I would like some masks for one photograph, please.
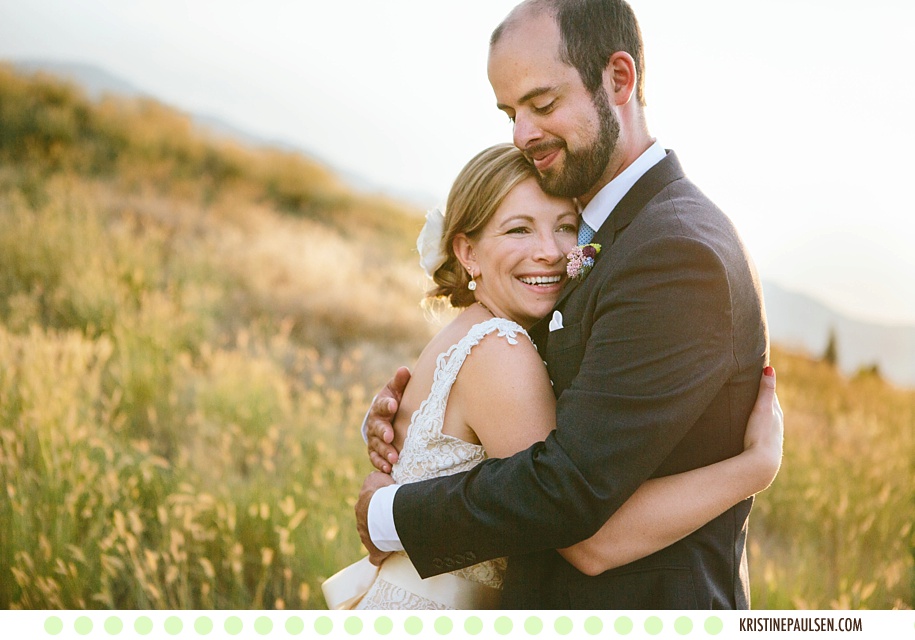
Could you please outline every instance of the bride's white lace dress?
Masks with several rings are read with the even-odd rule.
[[[398,462],[393,468],[392,477],[399,485],[470,470],[487,457],[483,447],[442,433],[443,420],[451,388],[462,365],[472,349],[486,336],[495,332],[511,344],[517,344],[518,333],[530,338],[521,326],[505,318],[493,318],[476,325],[456,344],[438,357],[430,395],[413,415]],[[491,560],[426,580],[421,580],[403,552],[391,555],[382,566],[376,579],[356,609],[407,609],[490,608],[497,605],[506,563],[504,559]]]

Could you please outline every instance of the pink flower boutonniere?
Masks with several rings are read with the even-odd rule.
[[[601,249],[601,245],[597,244],[579,245],[571,251],[567,256],[567,272],[570,278],[575,279],[583,279],[590,271],[594,265],[595,260]]]

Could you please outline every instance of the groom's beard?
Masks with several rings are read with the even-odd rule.
[[[620,127],[619,122],[610,108],[606,94],[599,90],[592,95],[592,101],[598,114],[599,131],[593,143],[587,147],[574,151],[570,150],[564,141],[549,143],[527,150],[528,154],[541,149],[545,150],[559,146],[565,149],[565,161],[563,167],[552,172],[548,169],[545,173],[538,173],[538,180],[542,189],[549,195],[566,198],[576,198],[586,193],[601,179],[619,139]]]

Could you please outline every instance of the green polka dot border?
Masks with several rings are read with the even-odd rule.
[[[334,625],[330,618],[326,616],[321,616],[314,621],[314,628],[315,632],[320,635],[325,636],[331,633]]]
[[[631,633],[634,628],[634,624],[631,618],[627,616],[619,616],[614,622],[614,629],[617,634],[625,636]]]
[[[836,624],[862,624],[867,633],[880,637],[911,637],[915,626],[909,610],[889,611],[817,612],[815,619],[813,612],[719,611],[438,611],[199,611],[27,611],[11,610],[0,614],[25,621],[22,627],[3,622],[4,636],[53,639],[100,638],[121,639],[166,638],[208,640],[222,638],[307,638],[311,640],[399,640],[413,638],[465,639],[502,638],[534,640],[576,638],[626,639],[681,638],[689,640],[714,640],[731,636],[748,622],[762,624],[794,617],[798,623],[830,619]]]
[[[470,635],[475,636],[479,634],[483,631],[483,622],[478,616],[470,616],[465,620],[464,627],[465,631]]]
[[[416,636],[423,632],[423,624],[421,618],[412,614],[404,623],[404,630],[408,635]]]
[[[214,628],[212,620],[206,616],[199,616],[194,622],[194,629],[197,634],[205,636],[212,632],[213,628]]]
[[[254,627],[256,633],[263,636],[270,634],[273,629],[273,622],[268,616],[260,616],[255,620]]]
[[[61,633],[64,627],[63,622],[58,616],[51,616],[44,621],[44,628],[45,632],[50,635],[57,635]]]
[[[223,627],[226,632],[230,635],[235,636],[241,633],[244,627],[244,626],[240,618],[236,616],[231,616],[225,620]]]
[[[704,624],[704,628],[707,634],[715,636],[719,634],[723,631],[724,625],[722,620],[716,616],[712,616],[707,618]]]
[[[92,632],[93,628],[92,620],[87,616],[79,616],[74,623],[74,629],[77,634],[85,636]]]
[[[301,617],[293,616],[286,620],[285,625],[285,630],[291,635],[296,636],[303,633],[305,626],[304,622]]]
[[[388,616],[381,616],[375,620],[374,627],[375,631],[380,635],[389,635],[394,629],[394,623]]]
[[[588,635],[594,636],[600,634],[603,630],[603,623],[599,617],[591,616],[586,619],[583,626],[585,631]]]
[[[693,624],[692,620],[688,617],[684,616],[679,616],[674,622],[674,629],[678,635],[686,635],[692,632],[693,628]]]
[[[363,626],[363,622],[359,617],[351,616],[345,620],[344,625],[344,629],[348,635],[357,635],[362,632]]]
[[[75,617],[52,615],[44,617],[41,622],[45,637],[57,636],[70,629],[79,636],[116,637],[131,629],[139,636],[202,638],[222,630],[229,636],[354,638],[359,637],[446,637],[451,636],[533,638],[541,635],[569,637],[626,637],[640,626],[648,636],[674,633],[680,636],[698,635],[715,636],[721,634],[725,626],[721,617],[715,615],[695,619],[689,616],[663,617],[658,615],[568,614],[551,615],[544,612],[534,615],[530,612],[516,615],[506,612],[481,613],[403,612],[386,615],[375,612],[301,612],[295,613],[269,612],[222,615],[218,613],[162,612],[157,615],[142,615],[134,617],[128,611],[121,615],[84,613]]]
[[[151,633],[153,629],[153,621],[147,616],[139,616],[134,623],[134,629],[140,636],[145,636]]]
[[[446,616],[440,616],[435,621],[433,627],[438,635],[446,635],[450,634],[454,627],[452,620]]]
[[[658,616],[649,616],[644,623],[644,629],[649,635],[656,636],[662,632],[664,627],[663,622]]]
[[[182,632],[183,628],[183,624],[180,617],[176,616],[170,616],[165,621],[163,626],[166,633],[172,636],[176,636]]]
[[[499,616],[495,621],[493,626],[495,631],[500,635],[505,636],[510,634],[513,628],[512,622],[510,618],[506,616]]]
[[[544,628],[542,620],[538,617],[532,616],[526,619],[524,623],[524,629],[528,635],[538,635]]]
[[[123,622],[118,616],[109,616],[104,623],[104,628],[107,634],[114,636],[120,634],[123,629]]]

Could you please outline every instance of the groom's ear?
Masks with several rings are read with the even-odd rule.
[[[459,233],[453,238],[452,246],[454,253],[466,270],[472,270],[476,273],[479,273],[478,265],[476,260],[476,256],[470,240],[467,235],[463,233]]]
[[[620,106],[627,104],[632,98],[635,93],[638,81],[635,62],[631,55],[624,51],[619,51],[612,54],[603,73],[603,84],[611,103]]]

